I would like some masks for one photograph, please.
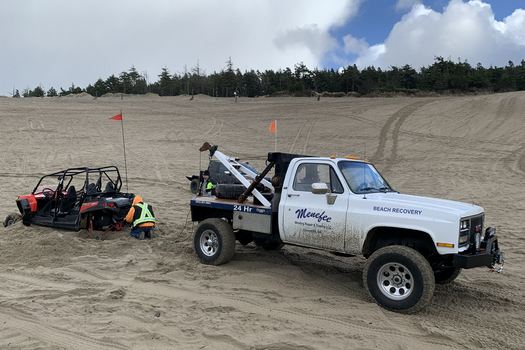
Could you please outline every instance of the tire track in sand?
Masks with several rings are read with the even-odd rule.
[[[303,154],[306,154],[307,150],[310,140],[310,138],[312,131],[316,125],[317,123],[317,121],[312,122],[314,123],[310,123],[310,125],[308,129],[306,137],[305,142],[303,149]]]
[[[525,174],[525,153],[524,151],[519,159],[518,164],[518,169]],[[525,147],[524,148],[525,150]]]
[[[47,345],[52,344],[58,347],[80,349],[126,349],[128,348],[115,342],[101,340],[78,333],[58,328],[48,324],[35,320],[33,316],[24,314],[19,310],[1,305],[1,309],[0,321],[2,321],[4,329],[9,328],[23,332],[23,337],[32,338],[37,340],[38,345]],[[15,338],[21,338],[17,331],[11,335]]]
[[[506,97],[500,101],[495,115],[493,120],[487,125],[486,129],[491,131],[492,134],[494,131],[499,129],[507,122],[510,120],[517,109],[516,107],[517,101],[517,96],[513,96],[511,97]]]
[[[289,153],[293,153],[294,149],[299,138],[302,132],[306,125],[306,123],[304,123],[299,129],[290,148],[290,149]]]
[[[401,127],[407,118],[413,114],[418,109],[431,102],[432,101],[427,100],[415,102],[403,107],[394,113],[385,123],[380,131],[379,140],[379,144],[375,152],[371,158],[372,162],[376,163],[385,160],[383,171],[387,171],[397,159],[398,140]],[[385,159],[385,149],[388,138],[388,135],[392,128],[392,149],[390,157]]]
[[[519,147],[510,153],[507,157],[503,158],[503,162],[506,168],[511,172],[517,175],[523,176],[525,173],[525,143],[522,143]]]

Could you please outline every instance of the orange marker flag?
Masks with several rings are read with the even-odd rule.
[[[128,189],[128,185],[127,166],[127,162],[126,153],[125,140],[124,125],[122,111],[120,111],[120,112],[112,117],[109,118],[110,120],[121,121],[122,138],[123,148],[124,161],[125,165],[125,170],[126,190],[129,191]]]
[[[121,113],[118,114],[113,116],[114,117],[108,118],[111,120],[122,121],[123,119],[123,117]]]
[[[275,134],[277,133],[277,122],[278,121],[274,120],[269,124],[269,128],[268,128],[270,133]]]

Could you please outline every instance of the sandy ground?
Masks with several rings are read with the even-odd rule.
[[[18,225],[0,231],[0,348],[49,349],[411,349],[521,349],[525,348],[525,245],[522,226],[525,218],[525,92],[484,96],[429,98],[346,98],[338,99],[280,98],[242,99],[236,105],[229,99],[143,97],[106,98],[76,97],[41,99],[0,99],[1,218],[15,210],[15,196],[31,191],[39,175],[67,167],[117,164],[123,168],[119,123],[107,119],[123,109],[127,139],[130,192],[140,193],[154,206],[161,222],[158,239],[139,242],[119,232],[107,240],[86,239],[85,234]],[[363,258],[337,258],[324,253],[294,248],[269,253],[253,246],[239,247],[233,262],[216,268],[199,264],[191,247],[192,223],[183,232],[191,196],[185,175],[197,173],[199,166],[199,147],[203,141],[219,144],[222,149],[260,165],[265,154],[273,149],[273,137],[266,132],[269,121],[278,118],[279,150],[322,155],[364,154],[374,162],[393,186],[402,192],[473,202],[486,208],[486,222],[497,227],[507,258],[504,274],[490,273],[487,268],[466,271],[450,286],[437,286],[432,305],[419,314],[407,316],[385,311],[368,299],[361,282]]]

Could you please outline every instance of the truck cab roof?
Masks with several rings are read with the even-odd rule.
[[[362,162],[369,163],[366,161],[357,159],[357,157],[351,156],[343,158],[333,157],[321,157],[317,156],[296,154],[277,152],[269,152],[267,157],[268,162],[273,162],[275,165],[275,174],[273,182],[277,192],[281,190],[287,171],[289,167],[292,162],[297,162],[310,159],[313,161],[328,161],[336,163],[340,161],[347,161]]]

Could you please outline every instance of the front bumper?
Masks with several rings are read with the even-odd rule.
[[[469,269],[472,268],[485,266],[494,269],[500,273],[504,262],[504,257],[503,252],[500,251],[495,228],[490,227],[486,229],[485,238],[478,251],[472,251],[472,248],[465,252],[458,254],[454,254],[452,263],[454,267]]]

